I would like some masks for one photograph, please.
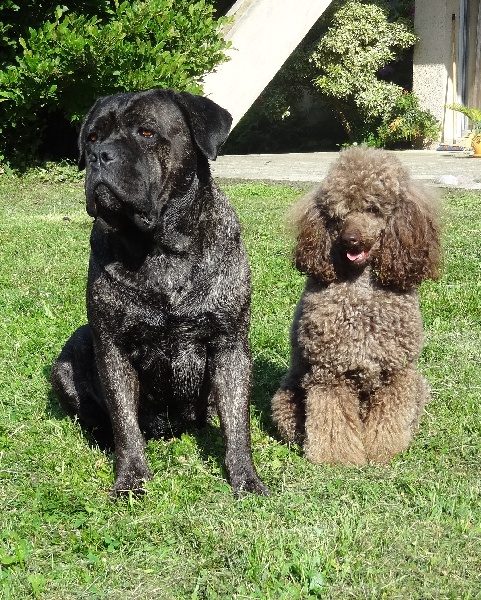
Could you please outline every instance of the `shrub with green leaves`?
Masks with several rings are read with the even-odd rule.
[[[436,140],[440,131],[440,127],[439,123],[436,119],[429,111],[421,109],[418,98],[414,94],[405,92],[397,97],[395,104],[389,113],[384,116],[382,124],[377,128],[378,138],[381,145],[388,148],[396,146],[403,142],[411,142],[415,144],[421,144],[426,140]]]
[[[400,52],[412,46],[417,40],[410,21],[401,17],[393,22],[388,20],[389,13],[385,3],[349,0],[334,14],[332,22],[326,33],[320,40],[310,59],[320,72],[314,83],[339,118],[350,137],[355,138],[358,130],[365,127],[367,123],[376,123],[392,110],[403,89],[395,84],[378,79],[377,72],[384,66],[400,57]]]
[[[55,18],[56,7],[60,4],[57,0],[0,0],[0,62],[1,68],[16,63],[16,57],[21,50],[19,39],[28,37],[30,29],[38,29],[47,21]],[[111,0],[64,0],[61,4],[65,11],[73,12],[87,16],[97,15],[100,19],[107,17],[111,11]]]
[[[231,149],[235,140],[253,152],[258,151],[247,143],[251,140],[269,140],[270,132],[282,123],[283,129],[289,132],[289,137],[305,144],[310,129],[322,141],[322,126],[315,128],[310,123],[306,132],[302,124],[306,119],[302,120],[293,108],[307,93],[315,106],[331,111],[342,125],[350,142],[361,142],[376,146],[403,146],[437,138],[439,129],[436,119],[427,111],[421,109],[415,94],[405,92],[411,88],[411,74],[412,58],[410,50],[417,40],[412,23],[413,0],[333,0],[319,20],[262,94],[262,103],[258,103],[231,136],[228,145]],[[267,130],[262,136],[261,126]],[[265,127],[265,121],[270,122],[270,127]]]
[[[57,7],[52,17],[37,28],[29,28],[28,35],[17,40],[21,50],[17,55],[15,64],[0,63],[0,159],[16,162],[35,158],[45,136],[44,131],[50,114],[59,114],[77,124],[97,97],[123,91],[141,90],[156,86],[199,92],[201,76],[223,60],[226,43],[222,40],[219,28],[223,20],[215,20],[213,5],[207,0],[188,2],[181,0],[134,0],[130,2],[113,2],[103,16],[70,12],[64,7]]]

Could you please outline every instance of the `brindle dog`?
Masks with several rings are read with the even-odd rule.
[[[236,496],[243,491],[265,494],[269,492],[256,473],[250,447],[249,410],[252,370],[248,337],[251,289],[249,264],[241,238],[239,222],[229,201],[211,179],[208,160],[214,160],[231,127],[231,115],[206,97],[155,88],[146,92],[120,94],[98,99],[87,116],[80,131],[80,166],[86,165],[85,189],[88,214],[94,218],[87,288],[88,324],[79,328],[67,342],[52,369],[52,386],[65,410],[92,431],[112,428],[117,470],[112,494],[143,491],[144,482],[152,477],[144,453],[144,438],[170,436],[205,424],[209,416],[217,409],[226,448],[225,461],[228,478]]]

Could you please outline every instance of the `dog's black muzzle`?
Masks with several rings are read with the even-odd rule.
[[[151,208],[145,199],[149,197],[149,192],[139,182],[145,181],[138,169],[136,158],[131,150],[115,141],[94,144],[87,155],[87,172],[85,186],[87,202],[87,213],[94,218],[100,217],[114,229],[123,228],[127,221],[132,223],[143,232],[148,232],[155,228],[156,220],[151,213]],[[130,165],[130,169],[126,169],[126,165]]]

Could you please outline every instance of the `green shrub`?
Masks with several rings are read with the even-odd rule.
[[[413,0],[386,1],[382,0],[334,0],[262,94],[262,102],[258,102],[234,131],[229,140],[227,148],[234,151],[233,144],[237,141],[252,152],[260,151],[254,145],[259,139],[264,145],[270,142],[272,129],[285,130],[291,140],[299,139],[305,147],[316,143],[318,151],[334,142],[322,134],[322,127],[327,128],[327,136],[337,133],[331,125],[334,118],[342,125],[346,135],[338,135],[337,141],[362,142],[372,146],[402,146],[436,138],[440,129],[434,116],[420,108],[418,99],[411,93],[405,94],[412,86],[412,47],[417,40],[412,23]],[[302,121],[294,108],[306,94],[311,98],[318,120],[317,124],[309,115]],[[278,134],[267,151],[274,151],[277,145]],[[306,138],[303,123],[307,125],[307,136],[311,130],[311,139]],[[263,137],[261,127],[266,129]]]
[[[56,131],[45,132],[51,116],[59,116],[77,124],[97,97],[117,92],[146,89],[156,86],[199,92],[201,76],[223,60],[226,44],[220,36],[219,21],[215,21],[213,6],[207,1],[185,2],[181,0],[135,0],[114,5],[103,17],[67,11],[66,7],[57,7],[52,18],[37,28],[29,28],[28,35],[17,40],[22,51],[17,54],[15,64],[2,64],[0,70],[0,157],[15,163],[30,161],[38,156],[41,147]]]
[[[388,20],[388,8],[379,3],[349,0],[336,12],[326,33],[320,40],[310,59],[320,72],[313,83],[327,100],[329,105],[339,117],[347,133],[352,139],[356,139],[367,124],[376,124],[392,111],[403,89],[399,85],[378,79],[377,73],[381,68],[400,57],[400,52],[412,46],[417,40],[410,21],[401,17],[394,22]]]
[[[421,146],[423,143],[436,140],[440,131],[440,125],[433,115],[428,111],[420,108],[418,99],[413,93],[403,93],[397,97],[394,107],[391,110],[388,115],[383,118],[383,122],[378,129],[378,136],[380,141],[383,146],[388,148],[396,146],[403,142],[409,142]]]
[[[30,29],[39,29],[45,21],[55,19],[56,8],[60,3],[56,0],[0,0],[0,62],[1,68],[16,63],[16,56],[21,52],[20,39],[28,37]],[[111,11],[110,0],[65,0],[60,4],[67,11],[88,16],[96,15],[100,18],[108,17]]]

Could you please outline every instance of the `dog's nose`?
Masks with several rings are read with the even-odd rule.
[[[360,244],[361,237],[359,232],[357,231],[346,231],[342,233],[341,238],[344,244],[354,247]]]
[[[96,163],[98,162],[102,164],[106,164],[111,162],[115,160],[115,154],[108,149],[104,149],[100,148],[99,150],[93,151],[89,154],[89,159],[90,163]]]

